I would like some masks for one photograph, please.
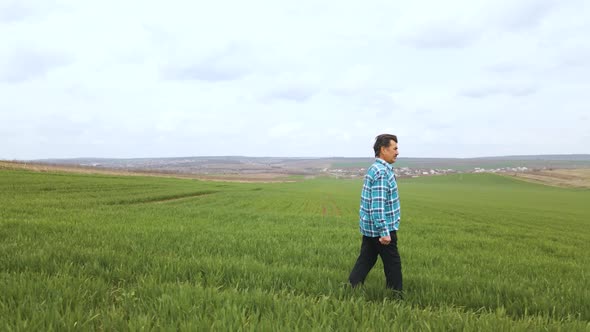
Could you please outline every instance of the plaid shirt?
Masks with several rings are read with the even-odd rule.
[[[382,159],[377,158],[368,170],[365,177],[361,195],[360,214],[360,232],[367,237],[377,237],[389,235],[389,231],[398,230],[401,214],[399,197],[396,179],[393,171],[393,167]]]

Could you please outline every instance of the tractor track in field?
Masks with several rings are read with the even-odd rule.
[[[198,197],[211,195],[217,192],[209,192],[207,193],[202,193],[178,197],[167,198],[149,201],[145,202],[146,203],[152,203],[159,204],[177,201]]]
[[[208,191],[206,192],[194,193],[186,195],[180,195],[164,197],[151,198],[137,199],[121,200],[108,203],[106,204],[113,205],[127,205],[150,204],[161,204],[176,201],[210,195],[217,193],[217,191]]]

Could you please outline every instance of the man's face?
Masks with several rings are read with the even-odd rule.
[[[393,140],[391,140],[390,143],[389,147],[381,147],[381,149],[380,158],[391,164],[395,162],[399,154],[398,149],[398,144]]]

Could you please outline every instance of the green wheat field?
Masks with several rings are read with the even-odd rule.
[[[229,183],[166,178],[0,170],[0,331],[67,331],[90,330],[268,331],[283,330],[316,331],[431,331],[589,331],[590,323],[590,189],[564,189],[533,184],[491,174],[469,174],[399,180],[403,219],[398,236],[403,265],[405,298],[398,302],[386,291],[381,261],[374,267],[362,289],[347,288],[347,277],[359,252],[360,240],[357,218],[362,180],[315,179],[290,183]]]

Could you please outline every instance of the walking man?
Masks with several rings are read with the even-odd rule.
[[[360,254],[349,276],[349,281],[353,288],[364,282],[366,277],[376,262],[378,254],[381,258],[383,263],[386,280],[386,287],[395,291],[397,296],[401,299],[402,285],[401,261],[397,246],[397,232],[400,221],[400,204],[397,184],[392,165],[396,161],[398,154],[398,140],[395,135],[387,134],[377,136],[374,146],[376,160],[367,171],[362,188],[360,210],[360,231],[362,235]]]

